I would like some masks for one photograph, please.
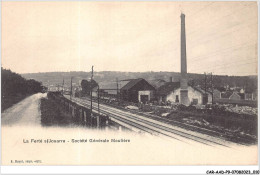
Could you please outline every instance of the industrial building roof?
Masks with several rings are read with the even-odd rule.
[[[137,79],[131,79],[130,82],[129,80],[126,81],[129,81],[127,84],[122,87],[121,90],[126,90],[130,89],[134,86],[139,82],[145,79],[139,78]]]
[[[231,91],[226,91],[228,92],[221,93],[221,98],[228,98],[234,93]]]
[[[203,94],[205,94],[205,90],[201,89],[203,88],[192,86],[193,89],[198,91]],[[206,94],[212,94],[212,92],[206,91]]]
[[[152,80],[148,80],[148,81],[151,85],[157,89],[166,83],[166,81],[162,79],[156,79]]]
[[[172,91],[173,91],[178,88],[180,87],[180,82],[168,82],[163,85],[164,86],[159,87],[158,92],[159,95],[166,95]]]

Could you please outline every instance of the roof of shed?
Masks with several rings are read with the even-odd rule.
[[[234,93],[231,91],[226,91],[228,92],[221,93],[221,98],[228,98]]]
[[[139,82],[145,79],[139,78],[137,79],[132,79],[129,81],[128,79],[129,82],[120,89],[123,90],[128,90],[132,88],[134,86]]]
[[[205,94],[205,90],[201,89],[203,88],[197,87],[191,87],[194,89],[198,91],[203,94]],[[212,94],[212,92],[206,91],[206,94]]]
[[[159,86],[158,93],[160,95],[166,95],[172,91],[180,87],[180,82],[166,82],[165,84],[160,87]]]
[[[148,81],[151,85],[157,89],[166,83],[166,81],[162,79],[156,79],[152,80],[148,80]]]

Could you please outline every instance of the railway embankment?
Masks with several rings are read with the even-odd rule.
[[[257,108],[249,107],[245,106],[227,105],[217,104],[209,106],[203,106],[203,107],[176,105],[167,106],[136,104],[122,101],[118,102],[115,100],[101,99],[100,102],[105,104],[122,110],[132,112],[130,113],[142,114],[142,115],[150,118],[182,127],[187,129],[210,135],[215,136],[231,141],[239,143],[256,144],[257,142],[257,119]]]
[[[61,109],[60,105],[56,103],[55,102],[53,99],[47,98],[42,98],[40,101],[41,118],[41,122],[42,126],[56,126],[54,125],[61,126],[65,126],[70,125],[75,122],[71,119],[71,115],[67,114],[63,109]]]
[[[98,111],[91,110],[88,108],[84,106],[80,105],[65,98],[59,93],[51,92],[47,93],[47,98],[43,98],[42,97],[40,106],[41,114],[41,122],[43,126],[83,126],[91,128],[103,128],[109,125],[109,120],[107,116],[99,114]]]

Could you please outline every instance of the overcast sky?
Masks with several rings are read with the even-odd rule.
[[[257,74],[257,2],[252,2],[82,2],[2,2],[2,66],[18,73],[50,72],[55,71],[90,71],[92,64],[96,71],[169,71],[180,72],[180,15],[182,11],[186,16],[187,60],[188,72],[197,73],[212,72],[216,74],[239,75],[248,75]]]

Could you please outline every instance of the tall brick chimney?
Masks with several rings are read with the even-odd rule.
[[[188,92],[188,88],[187,73],[187,69],[186,52],[186,42],[185,25],[185,15],[183,14],[181,14],[181,73],[180,90],[180,103],[187,106],[188,104],[189,106]]]

